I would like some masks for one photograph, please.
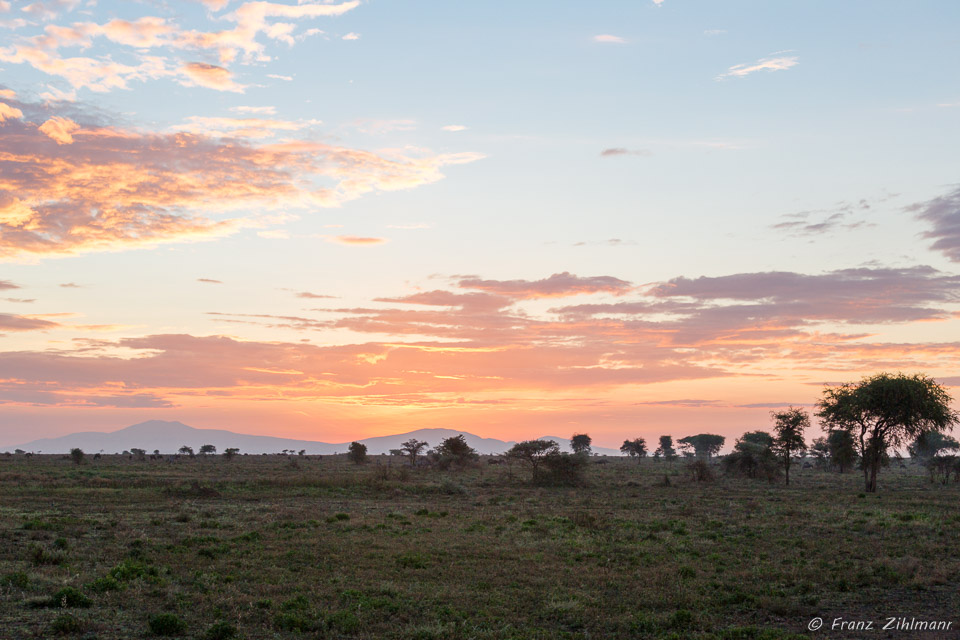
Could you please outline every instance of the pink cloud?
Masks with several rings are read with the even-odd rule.
[[[603,293],[622,295],[630,291],[633,287],[629,282],[609,276],[581,277],[566,272],[553,274],[549,277],[538,281],[518,280],[502,281],[473,278],[464,278],[458,281],[459,288],[476,289],[509,296],[517,299],[563,297],[586,294]]]

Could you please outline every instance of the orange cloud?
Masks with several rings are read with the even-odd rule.
[[[59,144],[71,144],[74,140],[71,134],[81,126],[67,118],[57,116],[53,116],[37,128],[37,129]]]
[[[67,255],[85,251],[110,250],[166,242],[208,239],[259,224],[255,219],[223,217],[239,208],[284,209],[311,206],[333,207],[373,191],[408,189],[443,179],[442,166],[472,161],[480,154],[454,154],[406,156],[393,152],[377,153],[308,142],[292,142],[260,147],[187,133],[155,134],[102,126],[84,125],[53,115],[41,125],[13,118],[0,126],[0,258],[17,259],[42,255]],[[338,241],[349,244],[372,244],[383,240],[344,236]]]
[[[211,64],[196,62],[190,62],[180,67],[181,71],[189,80],[187,84],[200,86],[223,91],[242,92],[245,87],[234,82],[232,73],[225,68]]]
[[[387,238],[375,237],[370,237],[347,235],[341,235],[337,236],[323,236],[328,242],[351,246],[369,246],[381,244],[388,242]]]

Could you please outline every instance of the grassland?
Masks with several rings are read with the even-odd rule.
[[[359,467],[335,457],[238,456],[146,462],[111,455],[78,466],[61,456],[0,456],[0,638],[135,638],[164,636],[198,638],[701,638],[728,639],[957,637],[956,633],[806,632],[811,617],[884,620],[893,615],[960,622],[960,489],[930,484],[919,469],[885,469],[879,494],[861,494],[862,476],[807,469],[796,471],[791,487],[731,478],[695,484],[680,464],[620,459],[591,465],[588,488],[531,487],[522,468],[481,464],[462,473],[388,467],[384,458]]]

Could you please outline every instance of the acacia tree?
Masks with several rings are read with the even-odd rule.
[[[199,452],[201,455],[216,454],[216,447],[211,444],[205,444],[200,447]]]
[[[726,440],[723,436],[711,434],[697,434],[699,435],[690,436],[677,440],[681,447],[688,451],[692,450],[697,457],[704,457],[708,459],[719,452]]]
[[[791,407],[784,411],[770,413],[774,421],[775,435],[772,448],[774,454],[780,458],[785,472],[785,484],[789,485],[789,474],[792,457],[805,450],[804,431],[810,424],[810,419],[808,413],[799,408]]]
[[[194,450],[190,447],[184,444],[178,451],[179,454],[184,455],[189,455],[190,457],[194,457]]]
[[[911,457],[921,460],[926,460],[937,456],[942,452],[960,450],[960,443],[952,437],[936,431],[920,433],[908,447],[908,452]]]
[[[958,421],[958,415],[950,407],[951,399],[943,387],[934,380],[922,374],[913,375],[880,373],[863,379],[858,383],[847,383],[824,390],[817,415],[827,427],[849,430],[853,434],[861,458],[866,492],[876,492],[876,477],[889,447],[899,447],[924,432],[950,430]]]
[[[647,449],[645,441],[643,438],[637,438],[633,440],[625,440],[623,444],[620,448],[621,452],[632,457],[637,457],[638,465],[641,459],[647,455]]]
[[[401,444],[401,450],[405,452],[410,458],[411,466],[416,466],[416,460],[421,451],[428,446],[428,442],[418,440],[412,437],[410,440],[406,441]]]
[[[226,448],[223,453],[223,457],[227,460],[230,460],[240,452],[239,448]]]
[[[590,436],[586,434],[574,434],[569,442],[574,453],[589,455],[591,452],[591,448],[592,440]]]
[[[661,457],[668,461],[676,459],[677,455],[673,445],[672,436],[668,435],[659,436],[659,446],[655,453],[655,458],[659,459]]]
[[[559,446],[554,440],[533,440],[516,443],[506,454],[510,458],[517,459],[525,463],[531,468],[534,481],[538,478],[539,470],[541,464],[548,455],[559,455]]]

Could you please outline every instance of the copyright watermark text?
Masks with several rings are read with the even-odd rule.
[[[901,616],[889,616],[878,620],[866,619],[850,619],[842,617],[826,618],[816,617],[810,620],[807,625],[808,630],[813,631],[825,630],[837,631],[941,631],[953,629],[954,621],[929,619]]]

